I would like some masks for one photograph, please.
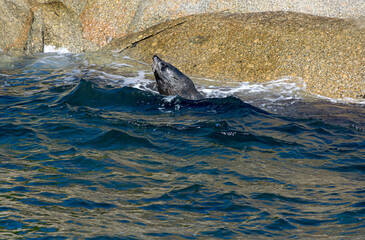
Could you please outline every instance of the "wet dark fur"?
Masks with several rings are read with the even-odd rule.
[[[152,69],[156,80],[158,90],[160,94],[165,95],[178,95],[184,98],[194,100],[198,100],[204,98],[201,94],[195,87],[194,83],[190,78],[186,76],[174,66],[162,60],[155,54],[153,57]]]

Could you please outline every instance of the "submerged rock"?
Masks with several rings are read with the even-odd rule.
[[[266,12],[260,13],[234,14],[230,13],[201,14],[180,18],[176,20],[165,22],[142,31],[113,41],[101,50],[106,51],[118,51],[123,54],[150,64],[153,55],[157,54],[179,68],[189,76],[217,79],[223,81],[251,81],[260,82],[273,80],[285,76],[296,76],[304,79],[307,90],[313,93],[336,98],[350,97],[359,99],[365,92],[365,27],[354,20],[322,17],[299,13],[287,12]]]

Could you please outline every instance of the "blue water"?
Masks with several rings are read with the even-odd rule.
[[[164,97],[155,92],[149,66],[119,56],[42,54],[22,57],[1,55],[0,67],[0,239],[237,239],[294,238],[323,239],[333,237],[337,239],[362,239],[365,235],[365,118],[364,104],[332,103],[319,98],[307,100],[303,97],[265,102],[266,93],[245,98],[245,93],[195,101],[186,100],[179,97]]]

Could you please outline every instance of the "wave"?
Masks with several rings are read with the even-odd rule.
[[[26,128],[20,125],[16,125],[11,123],[6,123],[8,124],[1,124],[0,127],[0,135],[3,137],[22,137],[29,136],[31,137],[36,136],[36,133],[32,130],[28,128]]]
[[[117,109],[123,107],[136,107],[143,108],[143,106],[156,105],[159,100],[153,93],[148,92],[135,89],[130,87],[114,88],[108,89],[99,87],[91,81],[86,80],[82,79],[78,85],[68,94],[60,99],[58,102],[61,103],[66,103],[73,106],[85,106],[94,108],[109,109],[107,110]]]
[[[235,131],[219,131],[211,133],[206,137],[213,141],[223,145],[237,149],[246,149],[252,147],[264,149],[271,149],[277,147],[299,146],[300,145],[294,142],[281,140],[268,136],[261,136],[247,132]]]
[[[58,101],[59,105],[65,103],[74,106],[83,106],[100,109],[111,110],[124,110],[155,111],[159,113],[164,112],[177,112],[182,113],[187,112],[197,114],[201,113],[208,114],[218,114],[233,113],[242,115],[258,114],[269,115],[269,113],[263,110],[246,103],[236,97],[232,96],[221,98],[207,98],[199,101],[185,99],[178,96],[162,96],[149,91],[145,91],[130,87],[108,88],[104,88],[99,86],[93,81],[82,79],[76,87],[65,96]],[[66,89],[69,87],[63,87],[55,91]]]
[[[94,138],[80,144],[78,145],[85,147],[95,148],[105,150],[120,149],[129,148],[127,147],[138,148],[144,147],[151,148],[159,148],[151,144],[149,140],[146,138],[134,136],[125,132],[117,130],[110,130],[106,132],[99,135]]]

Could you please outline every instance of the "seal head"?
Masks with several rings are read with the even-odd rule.
[[[158,90],[160,94],[165,95],[178,95],[184,98],[192,100],[197,100],[205,98],[201,94],[196,88],[192,80],[172,65],[162,60],[156,55],[153,56],[152,70],[154,74],[156,81]]]

